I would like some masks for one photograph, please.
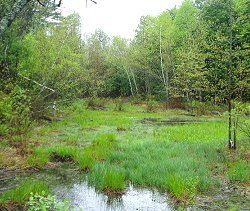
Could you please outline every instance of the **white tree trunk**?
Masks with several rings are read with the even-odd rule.
[[[138,94],[138,88],[134,74],[133,70],[131,70],[131,72],[134,84],[135,86],[137,96]]]
[[[124,67],[126,73],[128,78],[129,83],[132,96],[134,96],[134,94],[132,84],[128,70]]]
[[[159,36],[160,44],[160,53],[161,65],[161,69],[163,81],[166,94],[166,101],[168,101],[168,71],[166,67],[166,71],[164,75],[164,71],[163,62],[162,47],[162,25],[160,28],[160,38]]]

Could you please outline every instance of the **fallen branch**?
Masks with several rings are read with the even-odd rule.
[[[49,90],[53,92],[57,92],[55,90],[44,85],[39,83],[40,82],[38,82],[27,77],[22,75],[23,74],[17,73],[19,76],[23,78],[36,84],[41,87]]]

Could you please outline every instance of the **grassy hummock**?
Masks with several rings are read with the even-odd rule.
[[[38,194],[49,194],[50,192],[48,186],[44,183],[40,181],[34,180],[25,180],[24,182],[15,188],[14,188],[3,193],[0,197],[0,205],[2,206],[6,204],[13,204],[24,205],[28,200],[31,195],[31,193]]]

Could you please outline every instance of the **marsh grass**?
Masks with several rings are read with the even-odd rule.
[[[192,199],[197,192],[204,192],[210,187],[218,182],[213,178],[211,170],[214,163],[222,162],[223,158],[219,157],[216,151],[217,148],[207,144],[191,144],[184,142],[171,142],[167,141],[165,142],[160,142],[132,143],[128,143],[124,144],[119,152],[114,152],[105,163],[99,165],[110,166],[114,166],[121,169],[122,172],[125,172],[125,177],[127,181],[130,181],[134,184],[139,186],[156,188],[162,191],[168,190],[173,196],[179,199]],[[93,174],[97,171],[94,168]]]
[[[250,164],[245,161],[240,161],[236,163],[232,163],[229,167],[228,174],[230,181],[246,182],[250,180]]]
[[[89,183],[95,185],[95,187],[99,190],[107,192],[112,194],[112,191],[116,192],[116,193],[120,191],[120,192],[124,190],[126,186],[125,175],[124,171],[123,171],[118,167],[114,167],[97,164],[94,168],[92,172],[87,176]]]
[[[18,186],[15,188],[5,192],[0,196],[0,205],[3,205],[8,203],[12,204],[16,204],[16,203],[20,205],[24,205],[25,203],[29,198],[32,192],[33,193],[41,194],[43,193],[48,194],[50,193],[49,189],[47,185],[40,181],[34,180],[26,180],[19,186]]]
[[[36,167],[41,168],[50,161],[69,162],[71,161],[77,163],[81,169],[86,170],[91,170],[96,162],[100,162],[105,160],[109,155],[113,149],[117,148],[117,142],[114,134],[102,134],[91,144],[85,148],[81,148],[74,146],[69,146],[61,144],[52,146],[44,146],[37,148],[31,156],[27,158],[28,165]]]
[[[110,190],[121,191],[125,189],[128,182],[132,182],[135,186],[155,188],[164,192],[166,191],[177,200],[191,202],[196,194],[215,189],[220,183],[220,177],[233,181],[245,181],[249,180],[246,162],[241,163],[242,158],[230,161],[235,164],[228,167],[226,161],[228,152],[225,148],[227,137],[227,125],[223,117],[195,117],[185,116],[186,111],[176,110],[158,110],[153,113],[147,113],[141,105],[126,104],[126,110],[117,112],[114,104],[108,105],[106,110],[87,110],[85,101],[79,101],[68,108],[66,117],[60,122],[53,123],[45,128],[41,128],[42,135],[33,136],[40,140],[41,146],[35,149],[33,154],[27,159],[30,165],[42,167],[56,155],[60,159],[69,158],[80,167],[79,168],[88,172],[87,177],[89,182],[101,191]],[[175,119],[181,122],[188,122],[188,124],[174,125],[167,124]],[[158,120],[154,123],[141,123],[144,118]],[[166,124],[157,124],[157,121],[166,122]],[[244,135],[240,134],[237,138],[242,139]],[[117,129],[122,127],[122,131]]]

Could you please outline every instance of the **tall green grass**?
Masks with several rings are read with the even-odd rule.
[[[212,185],[218,183],[213,178],[211,170],[215,163],[222,162],[224,158],[219,156],[217,152],[217,147],[210,144],[192,144],[185,142],[168,142],[158,142],[132,143],[130,142],[123,145],[120,151],[114,151],[104,163],[98,165],[102,165],[107,169],[111,167],[119,168],[123,172],[125,172],[125,177],[127,181],[130,181],[136,185],[144,187],[148,187],[157,188],[162,191],[168,191],[175,197],[181,199],[187,198],[192,199],[197,192],[201,192],[207,190]],[[99,174],[98,169],[94,169],[92,174]]]
[[[16,188],[9,190],[3,193],[0,197],[0,205],[3,205],[7,203],[17,203],[20,205],[24,205],[25,203],[29,198],[32,192],[33,193],[41,194],[43,193],[48,194],[50,193],[49,189],[47,185],[40,181],[34,180],[25,180],[21,185],[16,187]]]
[[[234,163],[229,166],[228,174],[230,181],[232,181],[245,182],[250,181],[250,164],[248,162],[244,161],[240,161],[235,163]]]
[[[124,190],[126,186],[125,175],[124,171],[121,170],[121,168],[108,166],[97,164],[94,168],[92,172],[88,175],[88,181],[89,183],[94,185],[97,189],[104,191],[112,192],[113,191],[120,191]]]

